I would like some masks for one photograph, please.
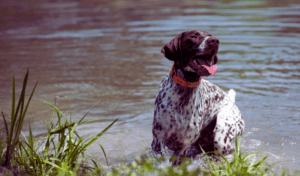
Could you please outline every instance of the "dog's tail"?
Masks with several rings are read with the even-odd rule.
[[[228,95],[230,99],[234,104],[235,101],[236,91],[234,89],[230,89],[228,92]]]

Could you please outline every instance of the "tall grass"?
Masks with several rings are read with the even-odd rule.
[[[26,112],[27,112],[28,106],[35,90],[37,83],[35,85],[28,101],[27,102],[25,109],[24,110],[25,98],[25,91],[27,83],[28,77],[28,69],[23,82],[23,87],[21,93],[16,110],[15,107],[15,79],[13,76],[12,97],[12,104],[11,117],[10,126],[9,128],[4,114],[1,110],[2,115],[5,125],[5,130],[7,138],[6,139],[6,147],[4,163],[0,163],[5,167],[10,168],[11,166],[11,162],[14,150],[16,146],[19,142],[19,138],[21,131]]]
[[[84,119],[90,110],[77,122],[69,122],[64,113],[60,111],[57,107],[43,100],[40,100],[53,108],[53,115],[49,124],[47,124],[47,133],[41,137],[37,138],[33,136],[31,127],[29,123],[29,135],[28,140],[23,133],[23,138],[20,137],[24,119],[31,99],[34,93],[37,83],[36,83],[24,109],[25,101],[25,93],[28,77],[28,69],[23,82],[23,86],[17,108],[15,108],[15,80],[13,76],[12,107],[10,124],[7,123],[7,118],[2,111],[1,111],[5,126],[5,136],[4,143],[1,143],[0,147],[2,147],[3,151],[0,155],[0,173],[4,169],[11,171],[15,174],[44,175],[77,175],[78,173],[93,172],[101,174],[103,171],[98,165],[96,159],[85,157],[85,152],[88,146],[89,146],[102,136],[117,120],[115,120],[103,130],[94,137],[79,136],[76,129],[79,126],[99,119],[85,120]],[[100,143],[99,146],[102,150],[107,161],[106,153],[102,145]],[[58,119],[56,123],[54,123],[54,115],[56,115]],[[89,166],[87,162],[92,162],[93,167]]]

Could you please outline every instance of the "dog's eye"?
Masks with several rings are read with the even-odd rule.
[[[197,38],[197,35],[192,35],[191,38]]]

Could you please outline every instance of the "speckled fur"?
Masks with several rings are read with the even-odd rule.
[[[230,155],[233,149],[232,142],[236,135],[240,135],[244,128],[244,123],[239,110],[235,104],[224,91],[217,86],[203,79],[198,87],[192,88],[186,88],[176,83],[172,80],[172,76],[169,75],[162,81],[159,92],[156,98],[153,125],[153,136],[152,149],[157,153],[161,153],[165,146],[174,151],[174,155],[181,157],[194,157],[201,152],[199,145],[207,151],[216,151],[226,155]]]
[[[199,145],[206,151],[216,151],[223,154],[231,161],[233,148],[232,142],[236,135],[241,135],[245,126],[240,112],[235,103],[235,92],[232,88],[227,94],[217,86],[203,79],[197,87],[191,88],[182,86],[173,81],[172,76],[169,75],[162,81],[159,92],[156,98],[152,133],[153,133],[152,149],[156,153],[164,154],[166,147],[174,152],[176,159],[173,164],[178,166],[181,157],[194,157],[202,152]],[[193,30],[184,32],[178,35],[163,47],[161,51],[167,59],[174,61],[174,74],[186,81],[193,82],[198,81],[201,76],[209,76],[210,74],[204,67],[210,67],[218,62],[217,54],[219,46],[219,39],[204,31]]]

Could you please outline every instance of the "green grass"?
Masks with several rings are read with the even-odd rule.
[[[77,122],[69,122],[65,115],[55,106],[43,100],[40,100],[53,108],[53,115],[50,123],[47,123],[48,129],[46,134],[41,137],[37,138],[32,135],[31,127],[29,124],[29,135],[28,140],[23,134],[23,138],[20,136],[23,123],[29,103],[34,93],[37,83],[31,93],[25,107],[25,93],[28,77],[28,69],[23,82],[23,86],[17,107],[15,109],[15,80],[13,76],[12,107],[10,124],[7,123],[7,118],[1,110],[5,126],[5,128],[1,130],[1,135],[4,130],[4,136],[5,140],[0,140],[0,151],[4,151],[0,155],[0,163],[2,172],[9,172],[14,174],[39,175],[76,175],[79,173],[96,173],[101,174],[103,171],[95,159],[87,157],[84,154],[87,148],[105,133],[117,120],[115,120],[108,126],[94,137],[83,136],[79,136],[75,129],[79,126],[100,119],[84,120],[84,119],[90,110]],[[99,148],[101,148],[107,160],[105,151],[101,144],[99,144]],[[58,120],[54,124],[54,116],[56,115]],[[89,166],[89,161],[94,165],[93,167]]]
[[[270,175],[270,171],[272,168],[272,166],[266,163],[265,160],[267,156],[263,157],[259,160],[256,160],[258,153],[244,154],[240,152],[240,140],[238,141],[236,137],[235,145],[235,152],[232,153],[234,158],[232,162],[230,162],[221,154],[215,153],[217,152],[212,152],[213,155],[209,155],[204,152],[204,149],[201,157],[206,159],[194,170],[188,168],[188,166],[192,164],[192,161],[188,159],[182,159],[182,164],[176,168],[171,165],[170,164],[162,168],[158,167],[159,164],[166,162],[166,158],[160,158],[154,162],[154,158],[147,158],[143,160],[139,157],[135,161],[130,164],[121,164],[120,168],[113,169],[113,171],[108,175],[149,175],[149,174],[169,176],[170,175],[176,176],[193,175],[205,175],[220,176],[218,175],[226,176],[239,175],[243,176],[262,175]],[[220,155],[221,161],[215,158]]]
[[[142,158],[138,156],[134,162],[128,163],[121,163],[120,167],[114,168],[106,175],[113,176],[117,176],[126,175],[130,176],[143,175],[173,176],[194,176],[198,175],[217,176],[259,176],[280,175],[284,176],[289,175],[300,175],[300,171],[296,171],[292,174],[288,174],[286,170],[279,172],[275,169],[269,164],[265,162],[267,155],[257,160],[258,152],[248,154],[244,154],[240,152],[240,139],[239,142],[236,138],[235,145],[236,143],[235,150],[233,153],[234,160],[230,163],[223,155],[213,152],[212,151],[213,155],[209,154],[206,154],[203,150],[203,154],[198,157],[196,161],[193,162],[192,160],[183,158],[181,164],[177,167],[173,167],[168,157],[161,157],[157,159],[153,157],[148,157]],[[194,167],[194,170],[188,167],[196,164],[197,167]],[[221,160],[215,158],[216,154],[220,156]],[[203,159],[202,160],[199,165],[199,159]]]
[[[266,163],[266,156],[256,160],[258,153],[243,154],[240,149],[240,140],[235,139],[235,151],[233,154],[234,159],[230,163],[222,154],[214,153],[214,155],[220,155],[221,160],[214,162],[212,155],[207,155],[203,150],[202,159],[206,160],[193,169],[189,168],[193,161],[186,159],[182,159],[182,163],[178,167],[174,167],[170,164],[169,159],[165,157],[157,158],[150,156],[142,157],[138,156],[132,163],[122,163],[117,167],[115,167],[108,171],[103,169],[101,163],[94,157],[85,156],[88,147],[103,135],[117,120],[115,120],[108,126],[95,136],[80,136],[75,129],[79,126],[99,119],[88,120],[84,120],[89,111],[77,122],[70,122],[64,113],[55,106],[43,100],[40,100],[53,108],[53,115],[51,120],[47,125],[47,132],[40,137],[33,136],[31,127],[29,123],[29,137],[26,137],[21,131],[26,113],[31,99],[34,93],[37,83],[36,83],[26,104],[25,103],[25,93],[28,77],[28,69],[23,82],[23,86],[19,100],[16,107],[15,94],[15,80],[13,76],[12,97],[12,109],[10,119],[7,118],[1,110],[1,112],[4,123],[4,128],[0,130],[0,176],[9,175],[68,175],[72,176],[81,175],[128,175],[132,176],[137,175],[163,175],[167,176],[202,175],[210,175],[217,176],[222,175],[226,176],[233,175],[300,175],[300,171],[297,171],[293,174],[288,174],[286,170],[279,173],[273,173],[271,164]],[[99,143],[99,147],[103,152],[107,163],[107,157],[103,146]]]
[[[235,150],[233,153],[233,160],[234,161],[230,162],[223,156],[224,155],[218,154],[223,160],[220,162],[216,163],[210,160],[207,155],[205,155],[210,167],[209,173],[212,175],[224,175],[228,176],[233,175],[267,175],[272,168],[269,164],[265,162],[267,156],[262,157],[260,160],[256,160],[258,153],[259,152],[247,154],[244,155],[244,154],[240,152],[240,144],[241,138],[237,139],[237,136],[235,139]]]

